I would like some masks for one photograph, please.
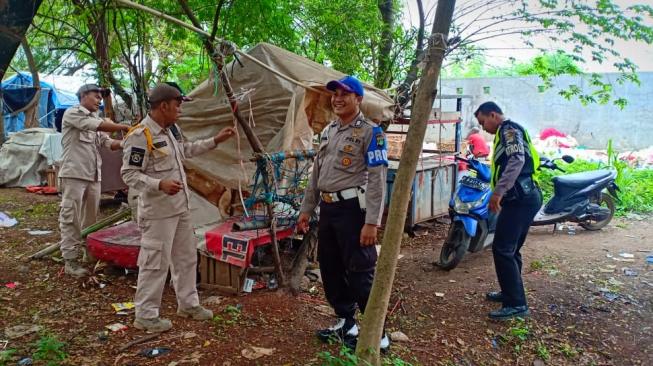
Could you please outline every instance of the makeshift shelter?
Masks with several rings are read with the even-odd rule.
[[[225,66],[234,91],[238,94],[241,114],[249,120],[256,135],[269,153],[294,149],[311,149],[313,134],[320,132],[327,122],[335,118],[331,111],[329,94],[316,92],[290,82],[247,59],[240,59],[241,64],[235,61]],[[209,137],[217,133],[221,128],[234,125],[234,120],[229,103],[219,82],[212,75],[188,95],[194,100],[182,104],[182,113],[179,123],[186,138],[192,140]],[[251,182],[256,164],[248,162],[254,152],[243,134],[239,139],[228,140],[217,149],[191,159],[190,163],[219,178],[222,184],[232,189],[241,186],[244,191]],[[283,74],[306,85],[323,90],[328,81],[341,78],[344,74],[280,48],[266,43],[260,43],[251,49],[248,54]],[[393,100],[380,90],[365,84],[365,94],[362,106],[363,113],[371,119],[379,122],[393,119]],[[241,167],[241,158],[245,163]]]
[[[25,116],[23,112],[19,113],[14,113],[25,107],[32,99],[37,91],[33,86],[33,80],[31,74],[21,72],[2,82],[0,88],[3,101],[3,115],[4,121],[5,135],[25,129]],[[78,103],[78,101],[75,95],[56,89],[50,84],[40,80],[40,95],[38,107],[38,113],[39,127],[46,128],[54,128],[57,114],[59,119],[63,116],[63,112],[68,108]]]

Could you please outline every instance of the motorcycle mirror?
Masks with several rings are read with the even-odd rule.
[[[570,163],[574,162],[575,159],[571,156],[567,155],[563,155],[562,158],[562,160],[566,162],[566,163]]]

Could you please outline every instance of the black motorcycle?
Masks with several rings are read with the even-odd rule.
[[[615,182],[617,171],[610,169],[601,169],[553,177],[554,194],[535,216],[532,226],[540,226],[568,222],[575,222],[585,229],[593,231],[603,229],[612,219],[615,212],[615,199],[618,200],[617,193],[619,189]],[[565,171],[556,164],[557,159],[550,160],[542,157],[540,167],[553,170]],[[560,158],[569,164],[575,160],[570,156],[566,155]]]

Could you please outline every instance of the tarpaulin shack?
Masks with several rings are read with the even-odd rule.
[[[240,98],[240,111],[245,118],[249,118],[254,131],[268,153],[294,149],[311,149],[314,133],[319,133],[326,124],[336,116],[332,114],[329,94],[316,92],[290,82],[247,59],[241,58],[242,65],[235,61],[225,66],[234,91]],[[182,112],[179,123],[186,138],[192,140],[212,136],[222,128],[234,124],[234,118],[228,101],[218,81],[212,75],[188,95],[194,99],[182,104]],[[254,163],[249,162],[253,152],[245,136],[241,134],[240,139],[227,140],[220,148],[189,160],[189,167],[201,169],[216,177],[228,190],[240,187],[246,191],[256,168]],[[344,74],[283,49],[266,43],[261,43],[250,49],[248,54],[276,70],[304,84],[323,90],[328,81],[341,78]],[[365,84],[365,95],[362,106],[363,113],[373,121],[387,121],[393,119],[393,101],[385,92]],[[244,170],[240,163],[241,158],[244,162]]]

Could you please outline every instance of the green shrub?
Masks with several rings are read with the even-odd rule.
[[[561,160],[555,163],[567,172],[564,173],[547,169],[542,169],[539,176],[539,181],[543,194],[545,202],[553,195],[553,186],[552,179],[556,176],[607,168],[615,169],[617,173],[616,183],[620,189],[616,203],[617,215],[623,215],[627,213],[646,213],[653,212],[653,170],[649,169],[635,169],[631,167],[625,162],[618,159],[618,154],[613,150],[611,140],[607,147],[608,159],[608,165],[579,159],[570,164],[566,164]]]

